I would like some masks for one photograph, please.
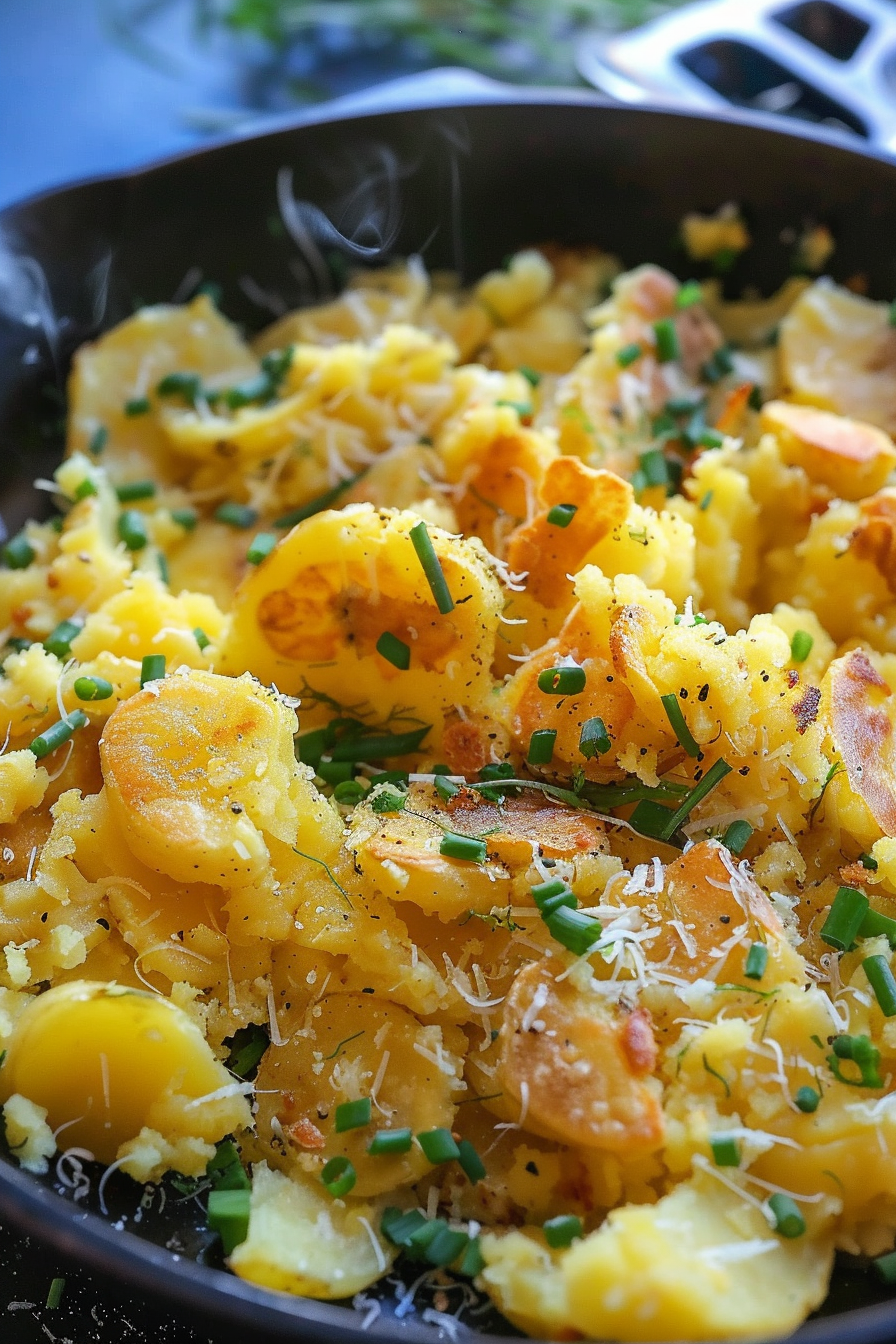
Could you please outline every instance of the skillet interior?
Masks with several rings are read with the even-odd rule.
[[[371,262],[421,251],[429,268],[452,267],[472,279],[519,246],[544,241],[596,244],[619,255],[626,265],[653,260],[684,276],[692,268],[675,244],[678,221],[686,211],[738,200],[746,211],[756,243],[730,280],[734,290],[751,283],[768,292],[787,276],[791,248],[780,235],[811,220],[828,223],[838,241],[831,268],[836,280],[865,275],[871,295],[889,298],[896,290],[896,164],[846,147],[834,134],[783,132],[764,122],[605,106],[593,98],[513,94],[513,101],[428,107],[343,119],[329,117],[187,156],[139,173],[80,185],[40,197],[0,214],[0,507],[9,530],[42,506],[30,483],[58,460],[65,374],[73,348],[144,303],[164,301],[203,278],[222,285],[224,312],[254,329],[271,320],[270,294],[290,307],[328,293],[346,261]],[[362,1335],[359,1317],[336,1307],[276,1297],[187,1258],[174,1262],[166,1249],[172,1221],[145,1218],[141,1240],[55,1195],[8,1163],[0,1160],[0,1210],[6,1219],[101,1271],[210,1319],[227,1321],[235,1339],[285,1337],[347,1341],[373,1338],[432,1339],[430,1328],[384,1316]],[[885,1341],[896,1335],[896,1307],[861,1274],[838,1278],[825,1316],[803,1327],[798,1338],[823,1344]],[[315,208],[282,222],[285,188]],[[180,1219],[185,1252],[205,1251],[186,1213]],[[125,1181],[109,1202],[134,1211],[140,1195]]]

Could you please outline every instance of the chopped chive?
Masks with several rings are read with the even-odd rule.
[[[678,698],[673,692],[661,696],[662,703],[670,723],[679,743],[690,757],[697,757],[700,751],[700,747],[689,730],[684,718]]]
[[[659,320],[653,324],[656,346],[656,359],[661,363],[677,360],[680,356],[680,348],[676,328],[673,320],[669,318]]]
[[[406,1248],[410,1243],[411,1237],[427,1224],[427,1218],[416,1208],[406,1211],[390,1206],[383,1210],[380,1227],[385,1237],[395,1245]]]
[[[722,843],[732,854],[740,855],[754,832],[751,824],[744,820],[739,820],[731,823],[727,828],[722,838]]]
[[[209,1228],[220,1234],[225,1255],[230,1255],[237,1246],[247,1239],[249,1226],[251,1197],[249,1189],[222,1189],[211,1191],[209,1195],[207,1219]]]
[[[180,396],[190,405],[194,404],[202,389],[202,381],[199,374],[184,372],[172,372],[162,378],[156,386],[156,393],[162,397]]]
[[[249,506],[230,501],[220,505],[215,511],[214,516],[216,520],[238,529],[249,529],[257,520],[257,511]]]
[[[56,1309],[60,1306],[65,1286],[65,1277],[57,1277],[52,1280],[47,1296],[45,1304],[46,1309]]]
[[[486,1176],[486,1169],[484,1163],[471,1142],[466,1139],[461,1139],[458,1144],[458,1162],[471,1184],[475,1185],[480,1180]]]
[[[425,1258],[431,1264],[438,1267],[445,1267],[453,1263],[466,1249],[469,1241],[468,1233],[450,1227],[442,1219],[432,1220],[436,1226],[435,1233],[427,1239],[425,1250]]]
[[[778,1234],[787,1239],[796,1239],[806,1232],[806,1225],[797,1205],[791,1197],[781,1192],[776,1192],[768,1198],[768,1207],[774,1218],[774,1228]]]
[[[114,689],[112,684],[107,680],[100,677],[79,677],[74,681],[73,688],[76,695],[79,699],[86,702],[104,700],[111,697]]]
[[[460,786],[452,780],[441,774],[437,774],[434,781],[434,786],[439,796],[445,801],[457,795],[460,791]]]
[[[365,791],[362,785],[354,779],[348,779],[339,782],[334,786],[333,796],[338,803],[353,806],[364,797]]]
[[[653,839],[662,839],[673,813],[671,808],[653,799],[645,798],[638,802],[629,819],[630,825],[640,834]]]
[[[762,389],[759,384],[754,384],[750,392],[748,399],[748,404],[749,408],[757,412],[762,409],[763,401],[763,394]]]
[[[555,1249],[569,1247],[574,1240],[583,1236],[583,1226],[580,1218],[575,1215],[560,1215],[546,1221],[543,1225],[543,1231],[548,1245]]]
[[[730,1136],[719,1135],[710,1137],[710,1145],[715,1165],[721,1167],[740,1167],[740,1152],[736,1140]]]
[[[527,758],[528,763],[534,765],[546,765],[551,763],[557,735],[557,731],[553,729],[534,730],[531,735]]]
[[[539,909],[542,909],[543,902],[562,893],[572,894],[564,879],[554,878],[540,883],[533,886],[530,893]]]
[[[4,562],[9,569],[16,570],[28,568],[37,556],[33,547],[24,534],[21,533],[9,541],[3,548],[2,554]]]
[[[868,980],[873,990],[878,1004],[885,1017],[896,1017],[896,979],[893,975],[888,959],[882,955],[877,954],[865,958],[862,964]]]
[[[699,511],[704,512],[708,509],[710,504],[711,504],[714,492],[713,490],[709,490],[704,494],[699,503],[698,507]]]
[[[75,730],[85,727],[88,721],[86,714],[80,710],[74,710],[69,713],[65,719],[58,720],[29,743],[29,748],[37,759],[42,759],[70,740]]]
[[[417,1140],[425,1156],[431,1164],[436,1165],[459,1158],[459,1147],[448,1129],[438,1127],[431,1130],[416,1134]]]
[[[568,527],[577,511],[577,505],[565,503],[561,503],[553,506],[549,511],[547,515],[547,522],[552,525],[562,528]]]
[[[867,871],[877,871],[878,867],[878,862],[869,854],[864,852],[859,855],[858,861]]]
[[[378,1130],[372,1139],[367,1149],[368,1153],[374,1156],[402,1154],[410,1150],[412,1143],[412,1132],[410,1128],[399,1128],[392,1130]]]
[[[357,1178],[355,1169],[351,1161],[347,1157],[338,1156],[329,1160],[322,1169],[321,1180],[330,1195],[336,1198],[340,1198],[349,1192],[355,1185]]]
[[[476,1277],[485,1267],[485,1260],[481,1250],[481,1243],[479,1235],[470,1239],[459,1268],[461,1274],[470,1277]]]
[[[166,586],[170,584],[170,574],[167,557],[160,551],[157,555],[157,561],[160,579]]]
[[[546,669],[539,674],[537,681],[538,689],[545,693],[563,695],[580,693],[585,687],[587,679],[584,667],[574,665]]]
[[[209,645],[211,641],[205,631],[200,627],[193,628],[193,634],[200,651],[204,651]]]
[[[612,744],[604,722],[601,717],[594,717],[587,720],[582,727],[578,747],[579,753],[589,760],[598,754],[604,754],[611,749]]]
[[[721,448],[724,442],[724,435],[715,429],[710,428],[706,428],[696,437],[696,445],[704,448],[711,449],[716,449]]]
[[[327,761],[321,760],[315,768],[319,777],[329,784],[334,785],[352,780],[354,772],[353,763]]]
[[[399,793],[392,790],[385,789],[370,799],[370,807],[373,812],[379,814],[385,814],[403,811],[407,801],[407,794]]]
[[[95,484],[89,477],[85,477],[76,488],[73,495],[74,502],[79,502],[88,497],[96,496],[98,492]]]
[[[896,1283],[896,1250],[874,1258],[873,1263],[876,1273],[883,1282],[891,1285]],[[896,326],[896,322],[891,320],[891,325]],[[893,309],[896,305],[891,305],[891,317]]]
[[[533,388],[538,387],[542,380],[542,376],[539,372],[527,365],[520,365],[518,369],[519,372]]]
[[[821,1098],[821,1093],[816,1089],[807,1085],[799,1088],[794,1097],[794,1101],[799,1110],[808,1114],[814,1113],[817,1109]]]
[[[98,456],[102,454],[108,441],[109,433],[106,426],[100,425],[95,431],[89,440],[88,449],[92,456]]]
[[[149,412],[151,408],[149,399],[145,396],[128,399],[124,405],[124,414],[129,417],[137,417]]]
[[[367,468],[345,479],[332,488],[313,499],[306,504],[291,511],[275,520],[273,526],[280,528],[291,528],[320,512],[326,510],[365,475]]]
[[[755,980],[761,980],[767,967],[769,956],[768,949],[765,944],[757,942],[752,944],[745,960],[744,971],[744,977]]]
[[[190,531],[194,530],[197,524],[198,516],[194,509],[188,507],[184,508],[178,508],[170,510],[172,520],[185,530]]]
[[[801,663],[807,659],[812,649],[814,642],[813,636],[804,630],[797,630],[793,635],[790,642],[791,656],[792,662]]]
[[[221,394],[228,408],[235,411],[256,402],[262,402],[270,400],[274,393],[270,380],[263,372],[227,389]]]
[[[481,864],[486,861],[487,849],[485,842],[471,837],[457,834],[449,831],[444,834],[441,841],[439,851],[442,856]]]
[[[711,384],[715,384],[733,371],[734,363],[729,346],[720,346],[703,366],[701,372],[705,381]]]
[[[509,399],[500,399],[495,402],[495,407],[508,407],[515,410],[520,419],[523,420],[530,418],[533,413],[533,406],[529,403],[516,401]]]
[[[639,455],[639,467],[643,483],[642,488],[661,487],[666,488],[669,482],[668,466],[667,461],[661,449],[653,449]]]
[[[257,1024],[251,1024],[243,1028],[238,1028],[230,1040],[231,1051],[225,1065],[229,1070],[243,1079],[253,1075],[270,1044],[269,1036],[265,1028]]]
[[[669,841],[696,805],[714,789],[717,785],[733,768],[723,759],[719,759],[710,768],[703,777],[693,788],[669,819],[664,832],[661,838]]]
[[[370,1123],[372,1111],[372,1105],[370,1097],[365,1097],[342,1103],[335,1108],[335,1132],[340,1133],[365,1126]]]
[[[865,894],[853,888],[843,886],[839,888],[820,932],[820,936],[822,940],[839,951],[849,950],[854,944],[866,916],[869,912],[869,901]]]
[[[896,950],[896,920],[877,911],[869,908],[863,919],[858,931],[858,937],[868,938],[885,935],[892,949]]]
[[[409,645],[389,631],[384,631],[379,637],[376,643],[376,651],[388,662],[399,670],[409,670],[411,654]]]
[[[259,565],[273,550],[277,544],[277,537],[271,533],[264,532],[256,534],[247,552],[247,560],[250,564]]]
[[[421,521],[411,528],[409,536],[430,587],[438,609],[441,614],[447,614],[453,610],[455,604],[449,590],[440,561],[433,546],[425,521]]]
[[[116,487],[115,493],[120,503],[126,503],[153,498],[156,493],[156,484],[151,480],[126,483]]]
[[[144,517],[138,510],[127,509],[120,514],[117,525],[118,536],[129,551],[139,551],[147,545],[148,539],[148,534]]]
[[[216,1189],[241,1190],[250,1190],[251,1184],[248,1175],[243,1167],[238,1150],[231,1139],[226,1139],[217,1143],[216,1152],[207,1164],[206,1173],[211,1179]]]
[[[643,352],[641,346],[636,343],[631,343],[622,347],[616,352],[615,357],[617,364],[622,368],[628,367],[638,359],[640,358]]]
[[[546,924],[554,913],[562,908],[577,910],[577,900],[573,892],[567,888],[538,902],[540,912]]]
[[[389,757],[402,756],[417,750],[430,730],[430,724],[403,734],[379,734],[367,736],[348,737],[335,743],[328,752],[333,760],[363,761],[378,761]]]
[[[877,1089],[884,1085],[879,1073],[880,1051],[873,1044],[868,1036],[862,1035],[853,1036],[842,1034],[833,1038],[832,1045],[833,1054],[827,1056],[827,1063],[837,1080],[849,1086],[859,1086]],[[860,1079],[850,1078],[843,1074],[840,1060],[849,1060],[857,1065],[860,1075]]]
[[[43,642],[43,646],[45,650],[61,659],[66,659],[70,654],[72,640],[82,631],[83,623],[78,621],[66,619],[59,623]]]
[[[546,925],[553,938],[577,957],[588,953],[601,936],[602,928],[600,921],[566,906],[561,906],[545,918]]]
[[[682,284],[675,298],[675,307],[680,310],[691,306],[702,301],[703,295],[701,283],[695,280],[691,280]]]
[[[164,679],[166,671],[166,660],[163,654],[151,654],[143,656],[141,664],[140,685],[142,689],[148,682]]]

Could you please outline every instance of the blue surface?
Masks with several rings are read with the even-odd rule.
[[[127,19],[139,8],[133,0],[0,0],[0,207],[29,194],[76,178],[133,167],[159,156],[202,145],[259,115],[256,96],[264,60],[262,53],[223,35],[202,39],[194,32],[192,0],[158,0],[142,4],[143,17]]]

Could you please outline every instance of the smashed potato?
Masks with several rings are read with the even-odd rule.
[[[625,273],[604,253],[546,247],[518,253],[469,289],[412,261],[350,277],[344,295],[281,318],[250,342],[205,298],[143,310],[78,353],[70,380],[69,454],[55,475],[56,521],[30,523],[2,546],[0,702],[0,1093],[5,1152],[35,1174],[88,1153],[137,1182],[175,1182],[203,1205],[231,1271],[264,1288],[377,1309],[365,1292],[395,1269],[412,1281],[398,1314],[429,1293],[438,1324],[456,1279],[469,1306],[484,1292],[515,1326],[540,1337],[711,1340],[787,1334],[824,1301],[835,1255],[892,1256],[896,1224],[896,483],[894,337],[888,308],[817,279],[728,302],[718,280],[684,282],[653,264]],[[736,205],[682,222],[686,251],[720,273],[751,240]],[[820,224],[800,240],[807,266],[826,265],[833,236]]]

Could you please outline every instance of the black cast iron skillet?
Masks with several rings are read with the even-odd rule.
[[[58,461],[66,368],[76,345],[122,319],[140,304],[187,297],[203,280],[221,285],[223,311],[253,329],[284,309],[333,293],[344,265],[421,252],[429,268],[450,267],[473,279],[519,246],[546,241],[597,245],[617,253],[626,266],[651,259],[684,276],[694,269],[675,245],[678,222],[687,211],[738,201],[749,217],[755,244],[728,282],[735,292],[750,283],[769,293],[788,274],[793,232],[813,220],[828,223],[838,243],[830,268],[840,282],[859,276],[872,295],[890,299],[896,291],[896,163],[860,150],[837,134],[817,128],[783,130],[768,119],[612,107],[589,95],[489,90],[477,83],[444,102],[437,85],[396,110],[353,116],[325,109],[301,124],[238,140],[147,169],[52,192],[0,213],[0,503],[10,531],[43,505],[30,484]],[[95,1213],[96,1193],[75,1204],[50,1176],[42,1183],[0,1157],[0,1217],[108,1277],[178,1306],[235,1341],[293,1338],[318,1341],[431,1340],[438,1336],[417,1314],[394,1319],[395,1294],[387,1289],[381,1316],[362,1334],[361,1316],[344,1307],[282,1297],[248,1285],[215,1267],[215,1250],[191,1200],[134,1218],[141,1191],[124,1178],[107,1189],[108,1218]],[[880,1344],[896,1336],[896,1304],[855,1264],[841,1268],[825,1311],[798,1333],[809,1344]],[[499,1318],[472,1317],[473,1336],[484,1319],[495,1337],[515,1334]]]

